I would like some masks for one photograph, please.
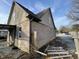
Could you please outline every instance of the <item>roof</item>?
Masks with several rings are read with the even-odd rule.
[[[12,30],[16,28],[16,25],[10,25],[4,24],[0,24],[0,29],[12,29]]]
[[[8,25],[9,23],[10,22],[13,11],[15,4],[16,3],[23,9],[28,13],[29,13],[29,16],[27,17],[31,18],[35,18],[33,20],[37,22],[41,21],[38,16],[28,9],[23,6],[17,2],[14,1],[12,5],[9,17],[8,21]]]
[[[49,8],[45,9],[42,11],[38,13],[37,12],[37,16],[40,18],[44,16],[42,15],[45,15],[49,10]]]
[[[56,31],[56,29],[53,18],[52,13],[50,8],[48,8],[44,10],[38,13],[37,12],[37,16],[41,19],[43,16],[44,15],[48,12],[49,12],[52,20],[53,26],[54,24],[54,28]]]
[[[32,16],[36,18],[38,20],[36,21],[41,21],[38,16],[28,9],[23,6],[17,2],[16,3],[28,13]]]
[[[13,1],[11,9],[8,20],[7,24],[9,24],[9,22],[10,22],[13,11],[15,5],[15,1],[14,3]]]

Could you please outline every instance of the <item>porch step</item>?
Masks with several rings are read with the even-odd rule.
[[[52,58],[50,59],[61,58],[72,58],[72,56],[69,52],[65,50],[61,47],[52,47],[52,45],[50,49],[50,45],[47,50],[48,57]]]

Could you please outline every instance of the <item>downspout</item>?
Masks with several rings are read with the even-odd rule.
[[[31,54],[32,53],[32,47],[31,47],[31,44],[32,44],[32,36],[31,36],[32,30],[31,29],[32,26],[31,26],[31,22],[32,22],[33,18],[31,20],[29,20],[30,21],[30,40],[29,40],[29,53],[30,53],[30,57],[29,57],[31,59],[32,54]],[[30,19],[30,18],[29,18]]]

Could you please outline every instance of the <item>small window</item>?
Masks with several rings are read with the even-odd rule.
[[[19,38],[21,38],[21,34],[22,30],[21,32],[21,27],[19,27]]]

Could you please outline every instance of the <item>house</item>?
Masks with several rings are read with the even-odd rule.
[[[53,40],[56,36],[55,31],[55,27],[51,12],[50,8],[47,9],[37,14],[35,14],[20,4],[16,2],[13,2],[10,14],[8,21],[8,25],[16,25],[16,36],[14,40],[13,40],[15,44],[15,46],[16,46],[22,50],[28,52],[29,53],[30,46],[33,45],[32,48],[34,46],[35,49],[39,49],[49,42]]]
[[[78,29],[79,25],[78,23],[77,25],[78,21],[77,23],[73,23],[72,26],[74,26],[73,30],[69,32],[70,34],[74,39],[75,47],[76,49],[75,54],[77,55],[78,59],[79,59],[79,45],[78,47],[79,43],[79,27]]]
[[[8,38],[7,36],[8,47],[10,45],[14,45],[23,51],[28,52],[26,53],[30,53],[31,49],[32,48],[36,50],[39,50],[40,49],[46,45],[54,39],[55,39],[56,35],[55,31],[55,27],[52,15],[51,10],[50,8],[46,9],[43,11],[36,14],[35,14],[20,4],[14,1],[12,5],[9,17],[8,22],[6,25],[2,25],[0,26],[5,26],[0,28],[0,29],[3,28],[8,30]],[[36,52],[40,53],[38,51]]]

